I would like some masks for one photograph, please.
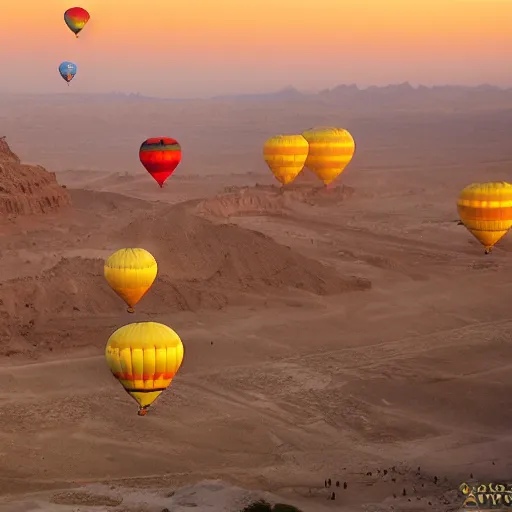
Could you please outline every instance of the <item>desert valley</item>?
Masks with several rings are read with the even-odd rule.
[[[511,363],[512,234],[504,237],[489,256],[458,220],[455,200],[463,187],[477,181],[512,181],[512,89],[445,87],[416,89],[406,84],[363,91],[349,85],[309,96],[290,89],[274,95],[174,101],[119,95],[0,96],[0,223],[0,510],[7,512],[149,512],[197,510],[236,512],[253,499],[285,502],[307,511],[458,510],[463,502],[456,489],[465,481],[512,480]],[[178,331],[186,350],[182,370],[145,418],[137,417],[136,406],[111,375],[104,358],[105,343],[114,330],[128,322],[159,321]],[[296,133],[318,125],[345,126],[353,135],[357,145],[353,161],[334,184],[326,189],[307,169],[290,186],[280,187],[262,160],[262,142],[277,133]],[[143,247],[154,255],[160,268],[156,282],[131,316],[103,278],[104,259],[121,247]],[[138,146],[147,136],[175,136],[182,145],[183,162],[161,190],[138,162]],[[324,488],[328,478],[341,482],[340,488]]]

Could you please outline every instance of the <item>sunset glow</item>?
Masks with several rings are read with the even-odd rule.
[[[304,2],[297,0],[263,0],[248,2],[197,0],[175,3],[164,0],[152,0],[145,9],[140,1],[130,0],[118,1],[78,0],[77,4],[90,12],[91,19],[77,41],[63,21],[63,12],[76,4],[64,1],[26,0],[7,4],[0,20],[0,57],[11,71],[2,88],[8,90],[59,92],[64,85],[57,72],[57,65],[66,59],[76,62],[80,70],[73,84],[75,92],[125,91],[168,96],[183,96],[273,90],[290,84],[303,89],[317,89],[342,83],[377,84],[406,81],[425,84],[452,83],[512,85],[512,0],[416,0],[361,0],[350,2],[331,0]],[[32,70],[28,78],[27,65]]]

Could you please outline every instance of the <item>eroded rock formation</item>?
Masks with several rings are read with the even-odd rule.
[[[18,156],[12,152],[4,137],[0,137],[0,215],[23,215],[43,213],[47,213],[60,207],[72,205],[69,193],[57,182],[55,173],[48,171],[41,166],[37,166],[22,164]]]

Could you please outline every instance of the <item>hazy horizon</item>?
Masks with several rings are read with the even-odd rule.
[[[189,100],[213,100],[217,98],[258,95],[263,96],[270,96],[288,91],[294,91],[305,96],[318,94],[327,91],[332,91],[338,88],[345,87],[355,87],[362,92],[373,88],[384,89],[393,87],[397,87],[407,84],[414,90],[418,91],[424,88],[429,89],[456,88],[473,89],[486,88],[491,88],[505,92],[512,91],[512,86],[501,86],[496,84],[483,82],[481,83],[468,85],[457,83],[443,83],[428,85],[420,83],[413,83],[409,81],[397,82],[385,83],[380,85],[372,84],[342,83],[334,84],[321,89],[301,89],[292,84],[278,88],[248,92],[242,90],[224,94],[206,94],[195,96],[183,96],[179,97],[171,96],[158,96],[146,95],[136,91],[120,91],[116,90],[104,91],[79,92],[74,90],[59,91],[51,92],[34,92],[0,91],[0,97],[5,96],[70,96],[106,96],[110,95],[129,96],[139,96],[145,99],[186,101]]]
[[[155,97],[183,98],[272,92],[292,85],[300,91],[317,91],[344,83],[383,85],[407,82],[429,86],[440,84],[471,86],[487,83],[502,87],[512,87],[512,32],[512,3],[495,0],[434,0],[411,3],[404,0],[361,0],[356,3],[344,4],[330,0],[319,0],[313,5],[283,0],[279,3],[263,0],[255,4],[236,3],[231,0],[216,2],[215,9],[205,0],[180,5],[178,9],[166,0],[154,0],[146,10],[138,2],[126,1],[117,6],[94,0],[82,0],[78,4],[90,12],[91,19],[77,40],[63,22],[63,12],[73,4],[63,0],[56,0],[50,5],[34,0],[7,6],[0,21],[0,56],[6,70],[0,92],[32,93],[129,93]],[[77,74],[69,88],[57,72],[58,65],[67,59],[77,63]]]

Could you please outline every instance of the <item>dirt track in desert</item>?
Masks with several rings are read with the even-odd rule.
[[[307,174],[282,191],[264,174],[211,174],[206,177],[177,175],[162,191],[144,175],[95,172],[58,172],[57,177],[71,192],[73,207],[45,216],[20,217],[2,225],[0,240],[0,310],[3,342],[0,351],[0,454],[2,461],[0,492],[5,495],[2,511],[89,510],[161,511],[169,499],[160,491],[218,478],[227,484],[199,484],[169,510],[185,510],[189,494],[224,492],[239,496],[226,485],[272,493],[307,510],[414,510],[455,510],[461,502],[454,492],[462,480],[511,479],[511,347],[512,238],[506,236],[489,256],[458,222],[453,198],[470,181],[504,179],[512,162],[503,155],[495,161],[465,166],[422,163],[415,168],[384,166],[345,172],[341,184],[325,190]],[[107,338],[121,324],[152,319],[176,329],[185,344],[185,361],[171,388],[159,398],[147,417],[137,417],[135,404],[109,373],[102,355]],[[125,246],[142,246],[153,253],[159,264],[159,278],[132,316],[103,280],[103,258]],[[348,489],[336,489],[337,501],[327,501],[326,478],[348,483]],[[130,487],[124,504],[105,496]],[[94,499],[65,489],[80,486],[103,498]]]

